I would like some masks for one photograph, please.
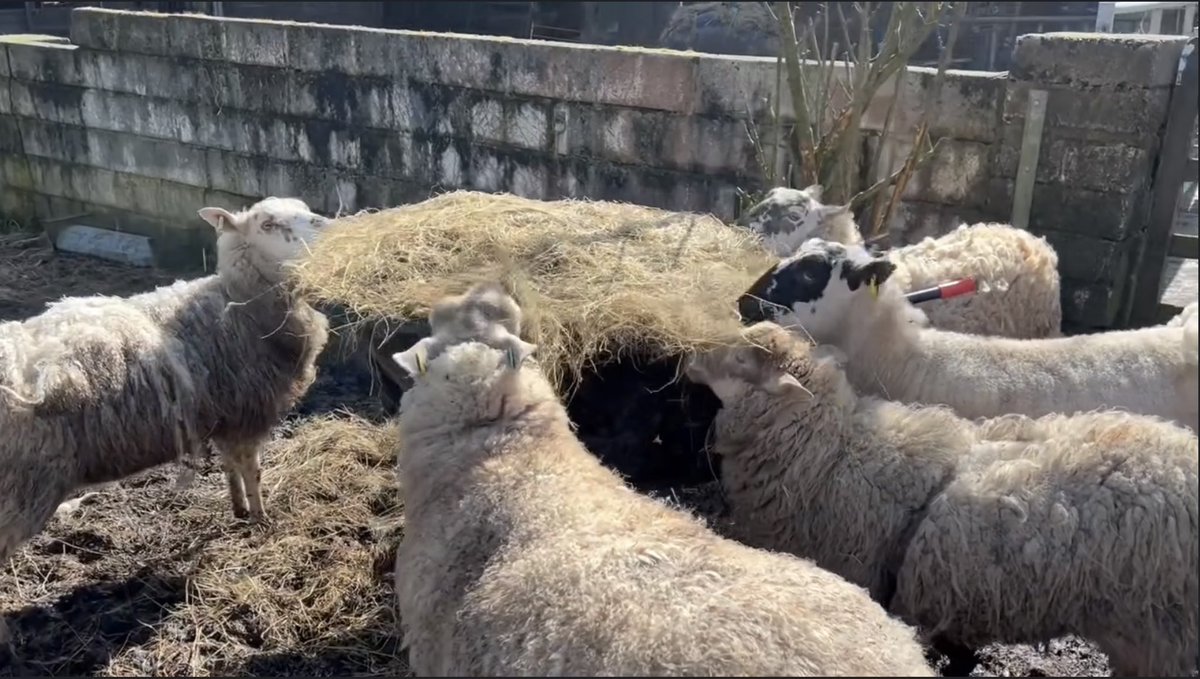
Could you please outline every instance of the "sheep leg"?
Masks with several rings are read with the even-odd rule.
[[[258,441],[234,444],[231,449],[231,462],[244,490],[243,501],[248,503],[248,514],[250,519],[255,522],[262,523],[266,522],[261,489],[261,471]]]
[[[946,659],[946,664],[941,668],[940,675],[950,677],[968,677],[980,662],[977,652],[971,648],[944,638],[935,638],[932,643],[933,649],[938,653],[942,654]]]
[[[223,451],[221,461],[223,470],[227,481],[234,517],[240,519],[248,518],[247,500],[238,468],[231,454]]]

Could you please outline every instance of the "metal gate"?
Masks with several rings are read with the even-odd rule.
[[[1135,326],[1158,324],[1175,315],[1187,304],[1197,300],[1198,249],[1197,216],[1197,189],[1198,179],[1197,146],[1198,113],[1200,92],[1200,72],[1197,68],[1197,40],[1194,36],[1185,47],[1171,101],[1154,179],[1149,226],[1131,303],[1127,308],[1129,324]]]

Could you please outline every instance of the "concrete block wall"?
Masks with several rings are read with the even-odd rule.
[[[1018,172],[1020,141],[1031,90],[1044,90],[1047,94],[1044,128],[1037,167],[1029,229],[1047,238],[1059,252],[1065,319],[1081,327],[1112,327],[1118,321],[1148,221],[1153,177],[1173,86],[1186,37],[1081,33],[1055,33],[1021,36],[1017,42],[1000,125],[1001,151],[994,157],[993,176],[1008,188]]]
[[[84,223],[151,235],[161,264],[189,268],[210,257],[211,232],[195,215],[204,204],[238,209],[265,195],[295,195],[326,213],[413,202],[439,190],[462,187],[542,198],[572,196],[626,201],[734,217],[738,190],[760,188],[762,182],[746,123],[764,114],[775,91],[775,59],[241,19],[125,12],[88,8],[73,11],[71,44],[0,43],[0,215],[48,225],[85,213]],[[1012,181],[1019,152],[1024,97],[1033,86],[1053,89],[1030,227],[1053,238],[1090,237],[1087,262],[1064,251],[1064,275],[1091,295],[1070,311],[1091,323],[1118,292],[1103,292],[1121,271],[1097,267],[1095,251],[1121,250],[1136,233],[1165,108],[1170,69],[1182,43],[1136,37],[1137,58],[1114,56],[1117,38],[1081,39],[1047,34],[1019,42],[1013,74],[952,71],[935,98],[932,69],[911,68],[882,91],[865,116],[864,127],[879,131],[890,108],[895,126],[884,152],[898,167],[921,117],[930,113],[932,133],[943,140],[938,156],[910,182],[891,229],[899,243],[943,232],[963,221],[1010,221]],[[1089,66],[1097,54],[1121,68]]]

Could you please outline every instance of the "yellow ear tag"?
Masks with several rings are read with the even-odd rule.
[[[511,348],[507,348],[506,351],[506,356],[509,368],[514,370],[518,367],[518,363],[517,352]]]
[[[415,354],[415,358],[418,374],[423,375],[427,372],[427,365],[425,353],[423,349],[419,349]]]
[[[868,288],[873,298],[878,298],[878,285],[876,277],[873,276],[868,283]]]

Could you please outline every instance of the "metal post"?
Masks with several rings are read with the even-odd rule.
[[[1046,90],[1032,89],[1030,93],[1023,133],[1017,175],[1015,181],[1011,223],[1015,228],[1028,229],[1030,214],[1044,124],[1048,94]]]

